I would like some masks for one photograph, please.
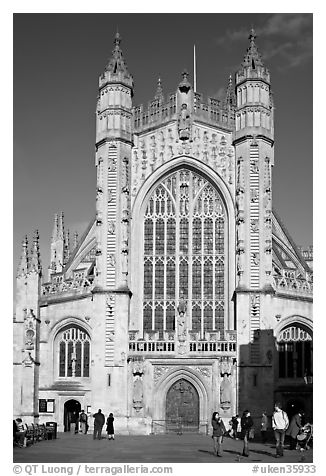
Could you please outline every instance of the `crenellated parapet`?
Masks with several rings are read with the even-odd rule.
[[[312,277],[308,275],[306,279],[295,276],[297,275],[293,272],[289,272],[284,271],[281,275],[274,275],[272,284],[276,292],[289,295],[302,296],[307,296],[312,297],[313,293],[313,284]]]
[[[164,102],[156,98],[148,104],[147,108],[142,105],[133,108],[133,121],[134,131],[136,134],[146,132],[156,127],[167,124],[178,119],[177,102],[177,94],[170,94],[168,100]],[[224,105],[222,101],[214,98],[208,98],[207,102],[204,101],[203,95],[194,92],[193,116],[193,120],[201,122],[214,127],[218,127],[227,131],[233,130],[235,122],[235,115],[234,108],[229,108]]]
[[[94,278],[93,276],[87,276],[87,269],[77,269],[73,274],[73,276],[65,279],[64,273],[59,273],[51,275],[51,282],[44,283],[41,287],[41,298],[53,297],[57,296],[80,295],[90,293],[94,286],[93,284]]]

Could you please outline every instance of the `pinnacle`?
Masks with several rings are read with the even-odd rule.
[[[17,277],[19,277],[27,273],[29,269],[28,249],[28,239],[26,234],[22,242],[22,252],[17,272]]]
[[[114,74],[123,73],[126,75],[130,76],[120,47],[121,41],[121,37],[118,31],[117,31],[114,38],[114,48],[112,52],[112,56],[105,70]]]
[[[164,98],[163,94],[163,90],[160,76],[158,79],[156,92],[155,96],[155,100],[156,99],[162,100]]]
[[[248,39],[250,40],[250,44],[248,48],[242,64],[244,66],[250,66],[254,68],[257,66],[263,66],[263,64],[261,56],[256,45],[255,40],[257,36],[253,27],[252,27],[250,31]]]
[[[30,267],[31,270],[40,271],[41,269],[40,255],[39,246],[39,234],[38,229],[34,231],[33,241],[33,245],[31,250]]]

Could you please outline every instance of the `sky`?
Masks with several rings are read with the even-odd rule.
[[[234,74],[242,61],[249,43],[248,34],[251,27],[255,28],[257,35],[256,43],[266,66],[270,69],[275,108],[275,163],[273,171],[273,205],[296,243],[305,247],[312,245],[313,143],[313,95],[312,14],[291,14],[232,14],[206,13],[186,14],[115,14],[111,13],[91,14],[30,14],[14,14],[13,31],[13,273],[17,270],[23,236],[27,234],[31,246],[33,230],[39,229],[42,266],[46,276],[49,263],[50,245],[54,214],[63,211],[65,215],[65,228],[70,230],[71,238],[75,230],[81,234],[95,215],[96,182],[95,155],[95,111],[99,77],[110,57],[117,28],[122,38],[121,47],[130,72],[134,78],[135,85],[133,105],[145,104],[154,97],[158,76],[162,79],[164,94],[175,92],[185,67],[193,75],[193,44],[197,47],[197,90],[206,97],[220,97],[223,93],[230,73]]]

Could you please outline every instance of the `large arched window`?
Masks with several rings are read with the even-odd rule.
[[[89,377],[90,347],[90,338],[87,332],[78,326],[72,325],[74,326],[69,326],[62,330],[58,340],[59,352],[59,377]]]
[[[180,169],[167,177],[157,185],[148,198],[144,219],[144,283],[143,306],[143,331],[159,331],[161,337],[164,331],[173,331],[175,327],[175,318],[176,310],[181,298],[186,301],[190,329],[203,335],[205,331],[220,331],[224,330],[225,298],[225,257],[226,217],[224,204],[218,192],[207,179],[188,169]]]
[[[296,324],[292,324],[281,331],[277,339],[278,354],[279,360],[279,378],[303,378],[308,376],[312,376],[313,367],[312,354],[312,336],[310,332]]]

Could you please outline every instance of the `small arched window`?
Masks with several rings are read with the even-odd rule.
[[[87,332],[83,329],[77,326],[68,326],[61,333],[58,340],[59,352],[59,377],[70,377],[74,378],[81,377],[89,377],[90,347],[90,338]]]

